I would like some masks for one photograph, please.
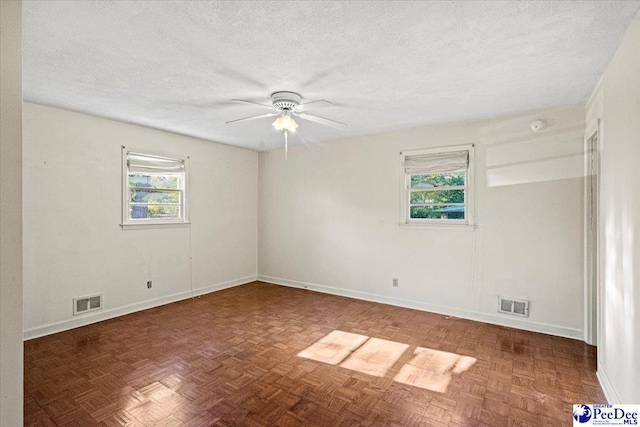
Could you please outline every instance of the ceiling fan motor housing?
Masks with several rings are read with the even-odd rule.
[[[273,107],[280,111],[289,111],[301,103],[301,97],[298,93],[284,91],[275,92],[271,95]]]

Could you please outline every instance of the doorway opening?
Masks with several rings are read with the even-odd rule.
[[[592,346],[598,344],[599,290],[600,286],[598,262],[599,258],[599,246],[598,242],[599,224],[599,188],[600,184],[599,145],[599,132],[597,129],[586,141],[587,148],[585,188],[586,199],[585,203],[586,211],[586,278],[585,301],[585,341]]]

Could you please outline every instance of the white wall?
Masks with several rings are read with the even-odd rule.
[[[250,151],[147,128],[24,102],[24,335],[29,338],[191,296],[191,286],[197,294],[255,280],[257,273],[257,152]],[[121,230],[121,145],[142,149],[190,156],[188,170],[190,227],[135,230]],[[104,310],[90,314],[72,317],[72,298],[94,293],[104,293]],[[146,287],[146,280],[153,280],[152,290]]]
[[[22,196],[21,188],[22,172],[22,3],[18,1],[0,1],[0,194],[0,374],[0,426],[12,427],[21,426],[23,422],[23,360],[22,327]]]
[[[608,399],[613,403],[640,403],[640,277],[640,170],[639,166],[640,152],[640,13],[631,25],[589,103],[588,118],[590,127],[595,128],[597,119],[601,119],[600,148],[601,181],[600,188],[600,256],[599,265],[601,285],[598,293],[600,304],[598,347],[598,374]]]
[[[578,106],[484,121],[423,128],[390,134],[372,136],[291,149],[286,161],[281,149],[259,153],[259,278],[266,281],[423,309],[582,339],[583,317],[583,163],[584,107]],[[462,231],[440,228],[425,230],[399,228],[400,171],[399,151],[469,143],[476,143],[476,231]],[[530,318],[524,320],[496,313],[498,295],[531,299]],[[538,118],[547,118],[550,127],[538,133],[531,132],[530,123]],[[391,287],[392,276],[399,278],[399,288]]]

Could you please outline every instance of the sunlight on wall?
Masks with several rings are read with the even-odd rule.
[[[612,343],[616,340],[633,343],[638,335],[636,315],[633,305],[635,300],[634,290],[634,259],[635,255],[633,221],[625,215],[626,209],[620,209],[620,212],[613,212],[608,215],[608,219],[604,229],[604,292],[601,303],[603,307],[602,314],[604,318],[604,341],[602,345],[606,348],[616,348]],[[620,353],[616,352],[615,356],[620,363],[634,365],[633,353],[629,352]]]
[[[494,168],[487,168],[487,185],[491,187],[557,180],[584,177],[584,153],[578,153],[529,161],[498,166]]]
[[[623,295],[620,288],[619,271],[618,267],[620,262],[618,255],[618,248],[620,239],[616,231],[616,223],[612,214],[606,223],[604,231],[604,253],[605,257],[604,270],[604,282],[605,282],[603,299],[602,303],[606,302],[606,306],[613,308],[608,310],[604,310],[603,314],[606,318],[604,324],[605,328],[615,325],[614,330],[607,331],[606,336],[612,336],[616,334],[615,330],[618,326],[618,319],[623,319]]]
[[[482,128],[481,146],[486,147],[486,181],[488,187],[504,186],[582,177],[584,176],[584,117],[577,110],[559,109],[554,112],[556,119],[535,113],[490,124]],[[546,119],[548,127],[536,133],[530,129],[531,122],[540,119]]]
[[[298,356],[360,372],[373,376],[384,377],[407,352],[410,346],[406,344],[335,330],[330,333],[298,354]],[[477,360],[476,358],[420,347],[416,347],[413,351],[411,360],[403,364],[393,379],[397,382],[441,393],[445,392],[454,375],[459,375],[468,370]]]
[[[626,336],[627,342],[633,342],[635,337],[637,337],[636,332],[634,329],[637,324],[635,319],[636,313],[634,306],[635,297],[634,292],[634,260],[635,256],[634,247],[634,234],[633,221],[625,215],[622,221],[622,230],[624,230],[622,237],[622,246],[621,250],[622,256],[622,290],[624,297],[624,305]]]
[[[605,360],[614,360],[622,366],[628,366],[629,353],[617,351],[617,343],[624,342],[633,342],[633,338],[629,341],[628,332],[632,332],[627,327],[627,317],[630,313],[626,309],[623,282],[623,260],[625,256],[622,246],[623,234],[622,221],[620,217],[620,210],[613,208],[614,204],[603,200],[602,204],[608,212],[606,222],[603,228],[604,236],[603,242],[604,250],[602,254],[603,260],[603,282],[600,296],[601,318],[601,326],[598,358]]]

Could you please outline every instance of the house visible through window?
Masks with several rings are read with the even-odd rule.
[[[180,223],[187,222],[186,213],[186,167],[184,159],[167,157],[124,150],[123,155],[125,162],[123,217],[123,224],[147,224]]]
[[[469,145],[407,152],[402,153],[402,166],[404,170],[402,210],[402,223],[412,225],[440,223],[445,224],[461,224],[466,225],[473,224],[473,215],[472,192],[473,176],[472,172],[473,146]]]

